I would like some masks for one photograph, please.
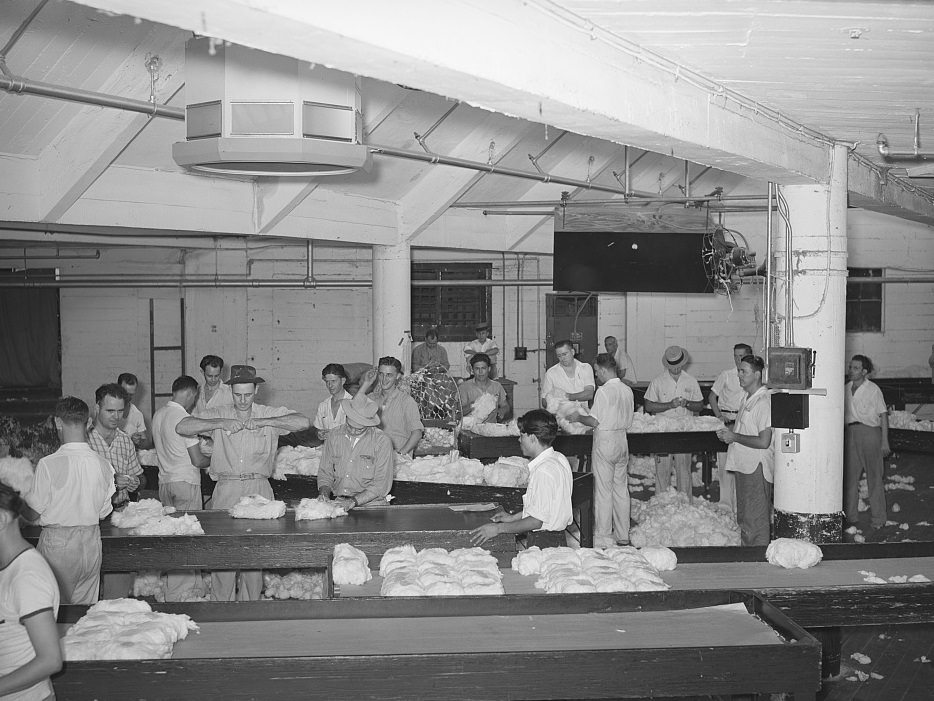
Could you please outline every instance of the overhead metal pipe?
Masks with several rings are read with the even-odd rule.
[[[889,147],[887,138],[883,133],[879,133],[877,139],[877,147],[880,154],[884,158],[888,160],[925,160],[934,159],[934,152],[925,152],[921,151],[920,127],[920,110],[918,109],[915,114],[914,125],[914,138],[912,151],[892,151]]]
[[[543,207],[605,205],[623,205],[659,203],[669,203],[678,204],[695,202],[764,201],[768,199],[768,195],[736,195],[729,196],[669,197],[639,197],[635,200],[609,199],[575,200],[562,201],[558,200],[547,200],[500,202],[493,201],[473,202],[456,202],[449,205],[450,208],[479,209],[503,207]]]
[[[185,277],[142,278],[138,276],[121,278],[112,276],[84,276],[80,277],[64,277],[55,280],[6,277],[0,279],[0,288],[214,288],[233,288],[328,289],[365,288],[372,287],[372,280],[308,280],[303,278],[281,279],[254,279],[221,277],[208,279]],[[412,287],[492,287],[496,286],[513,287],[531,287],[552,286],[552,280],[531,280],[509,279],[505,280],[452,280],[448,281],[416,280],[411,281]]]
[[[0,260],[20,261],[24,262],[42,260],[40,261],[53,260],[98,260],[102,257],[100,249],[95,249],[95,251],[86,255],[74,254],[61,254],[58,250],[54,255],[36,254],[29,255],[28,253],[17,255],[0,255]],[[0,247],[0,251],[7,250]]]

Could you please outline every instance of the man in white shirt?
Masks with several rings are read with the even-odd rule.
[[[547,399],[552,398],[558,400],[569,400],[577,403],[580,408],[587,409],[589,400],[594,396],[596,384],[592,367],[588,364],[576,360],[573,345],[569,340],[560,340],[553,345],[559,362],[548,369],[542,382],[542,408],[547,407]]]
[[[750,354],[742,359],[738,372],[740,383],[745,395],[732,430],[725,427],[716,431],[720,440],[729,445],[727,456],[726,469],[735,473],[737,505],[737,520],[741,530],[742,546],[756,546],[769,545],[770,539],[773,469],[771,414],[771,402],[769,392],[762,382],[763,360]]]
[[[665,371],[651,381],[645,395],[644,406],[646,412],[676,418],[688,416],[701,411],[704,405],[701,391],[696,379],[683,370],[689,359],[687,351],[679,346],[669,346],[664,353],[661,361]],[[656,493],[661,494],[669,489],[673,462],[676,472],[676,488],[692,499],[691,462],[691,454],[656,454]]]
[[[629,544],[630,508],[630,496],[628,486],[628,445],[627,432],[632,422],[634,404],[632,390],[618,378],[615,360],[609,353],[598,354],[594,362],[596,379],[600,384],[595,393],[594,403],[589,415],[572,415],[569,420],[581,422],[594,428],[593,445],[594,503],[595,522],[594,547],[603,548]]]
[[[479,546],[500,534],[519,534],[534,531],[563,531],[572,521],[572,510],[571,497],[573,482],[572,473],[567,459],[551,447],[557,433],[557,419],[545,410],[532,410],[518,419],[520,446],[524,455],[529,458],[529,483],[523,498],[523,510],[515,515],[500,510],[492,518],[492,522],[471,531],[470,539],[473,546]]]
[[[613,357],[616,363],[620,379],[627,385],[632,386],[636,384],[637,378],[633,361],[625,349],[620,346],[615,336],[607,336],[604,340],[604,345],[607,353]]]
[[[179,511],[201,510],[203,506],[200,468],[209,467],[210,459],[201,453],[198,438],[179,435],[176,431],[177,424],[189,415],[199,395],[198,382],[186,374],[176,379],[172,386],[172,399],[154,414],[152,424],[153,439],[159,463],[159,498],[163,505],[175,507]],[[191,595],[200,592],[200,577],[193,572],[173,573],[169,572],[166,592],[166,601],[183,601]]]
[[[476,339],[467,343],[463,350],[465,358],[465,364],[469,369],[471,358],[478,353],[484,353],[491,358],[491,368],[490,377],[495,378],[497,374],[497,362],[499,351],[498,345],[494,339],[490,337],[490,326],[488,322],[482,322],[475,327]]]
[[[233,405],[233,398],[230,385],[222,382],[221,377],[224,366],[224,360],[216,355],[209,354],[204,356],[200,362],[200,366],[204,379],[204,383],[200,388],[195,407],[191,413],[195,416],[202,416],[206,410]]]
[[[150,437],[146,427],[145,417],[134,402],[139,383],[137,377],[131,373],[122,373],[117,377],[117,382],[128,395],[125,408],[124,418],[119,428],[129,436],[137,448],[147,448],[151,446]]]
[[[859,480],[863,472],[866,473],[872,529],[877,530],[884,527],[887,519],[883,477],[883,459],[891,454],[888,439],[888,411],[880,388],[867,377],[874,370],[871,360],[863,355],[854,355],[848,366],[849,381],[844,387],[845,405],[844,499],[844,508],[849,525],[856,525],[858,520]]]
[[[745,393],[740,385],[738,371],[743,358],[748,355],[752,355],[752,348],[748,344],[738,343],[733,349],[734,366],[721,372],[713,384],[709,397],[709,404],[714,415],[728,427],[734,423]],[[717,467],[720,492],[719,504],[727,508],[733,513],[736,509],[735,484],[732,472],[725,470],[726,452],[717,454]]]

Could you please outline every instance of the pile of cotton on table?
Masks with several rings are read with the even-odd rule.
[[[514,419],[505,424],[501,423],[483,423],[473,426],[470,430],[470,432],[480,436],[491,437],[518,436],[520,432],[518,428],[517,421]]]
[[[469,548],[447,551],[441,548],[429,548],[417,552],[411,544],[388,549],[381,558],[379,574],[384,578],[380,590],[381,596],[437,596],[460,595],[493,595],[504,594],[502,575],[498,568],[496,559],[487,551],[481,548]]]
[[[889,424],[890,428],[918,431],[934,431],[934,421],[928,420],[920,420],[915,414],[905,411],[891,411],[889,414]]]
[[[295,570],[282,575],[266,571],[263,574],[264,589],[263,594],[264,599],[276,599],[280,600],[291,599],[304,600],[323,599],[325,590],[324,576],[320,571],[308,570]]]
[[[501,458],[493,465],[484,465],[479,460],[462,457],[455,449],[446,455],[417,457],[413,460],[399,455],[395,466],[395,479],[404,481],[493,486],[504,487],[525,487],[528,483],[528,459],[514,456]]]
[[[332,561],[332,579],[335,585],[361,585],[373,578],[369,567],[368,558],[364,552],[347,543],[335,544]]]
[[[633,415],[633,420],[628,432],[633,433],[682,432],[691,432],[714,431],[725,426],[722,421],[712,416],[700,416],[672,417],[648,414],[638,412]]]
[[[570,434],[584,434],[592,431],[591,427],[585,424],[574,421],[570,421],[568,417],[574,413],[578,413],[582,415],[589,415],[588,411],[585,407],[581,407],[576,401],[561,399],[549,396],[545,398],[546,405],[545,409],[556,416],[559,429],[565,433]]]
[[[633,547],[617,547],[600,550],[586,548],[574,549],[563,547],[547,548],[543,550],[534,546],[519,553],[512,561],[512,569],[525,576],[540,575],[534,585],[548,593],[572,593],[654,591],[666,590],[670,587],[660,577],[657,569]]]
[[[283,480],[290,474],[310,476],[317,476],[322,452],[321,447],[293,446],[284,446],[278,449],[275,458],[272,479]]]
[[[477,425],[483,422],[483,420],[496,410],[497,406],[497,397],[488,393],[484,393],[474,402],[470,414],[463,417],[461,424],[462,428],[466,430],[471,430]]]
[[[198,626],[185,614],[154,613],[148,603],[134,599],[102,600],[91,607],[86,614],[68,630],[61,642],[64,659],[68,661],[90,660],[145,659],[165,659],[171,657],[174,645],[178,640],[185,639],[190,631],[198,631]]]
[[[170,506],[164,507],[157,499],[144,499],[137,502],[130,502],[126,508],[111,515],[111,523],[115,528],[130,529],[130,535],[137,536],[197,535],[203,535],[204,531],[196,516],[188,514],[177,517],[169,516],[177,510]]]
[[[334,501],[324,501],[317,499],[303,498],[295,508],[295,521],[306,520],[318,520],[334,518],[347,515],[346,510]]]
[[[165,602],[168,583],[166,573],[152,570],[139,572],[134,579],[132,592],[134,597],[151,597],[157,602]],[[195,578],[193,586],[187,590],[177,593],[177,598],[173,601],[182,602],[190,602],[207,601],[211,599],[212,584],[210,574],[205,572],[201,577]]]
[[[278,519],[285,515],[286,505],[284,501],[271,500],[258,494],[241,497],[237,504],[228,509],[229,514],[234,518],[243,519]]]
[[[639,523],[630,530],[630,542],[636,546],[659,546],[676,547],[741,545],[740,531],[732,515],[702,499],[696,498],[689,504],[687,495],[671,490],[653,497],[646,503],[636,500],[632,500],[632,516]]]
[[[439,427],[425,427],[423,435],[416,447],[416,451],[422,450],[422,451],[442,449],[449,449],[455,447],[455,437],[453,431]]]

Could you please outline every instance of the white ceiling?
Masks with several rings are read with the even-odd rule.
[[[315,51],[326,52],[332,66],[362,74],[367,143],[420,152],[413,132],[423,133],[441,120],[427,141],[431,152],[531,172],[530,154],[547,173],[621,190],[625,143],[631,145],[632,189],[643,194],[678,196],[684,191],[684,158],[690,158],[691,192],[764,193],[767,178],[795,182],[819,175],[829,141],[852,143],[857,153],[898,176],[907,163],[884,163],[874,146],[877,134],[884,131],[894,151],[912,148],[914,110],[921,109],[922,143],[934,141],[934,4],[926,2],[866,2],[746,0],[625,0],[472,0],[335,3],[271,0],[258,7],[247,0],[189,0],[184,3],[148,3],[141,0],[90,0],[83,4],[54,0],[43,5],[5,55],[8,72],[16,77],[147,101],[150,87],[144,60],[155,53],[164,61],[157,83],[157,102],[184,106],[184,45],[192,30],[324,63]],[[183,122],[0,91],[0,219],[90,226],[144,226],[154,229],[329,238],[308,222],[336,217],[358,226],[360,241],[372,240],[399,211],[403,234],[415,245],[454,245],[491,250],[541,250],[552,224],[549,216],[486,217],[476,210],[449,210],[450,204],[557,200],[565,190],[575,199],[612,197],[609,193],[378,156],[372,172],[314,182],[233,181],[186,173],[171,160],[171,143],[185,139]],[[0,42],[5,43],[40,4],[38,0],[6,0],[0,12]],[[910,192],[909,216],[925,220],[931,197]],[[644,81],[644,93],[607,78],[602,66]],[[139,207],[132,216],[114,210],[123,201]],[[643,71],[661,66],[667,82]],[[699,85],[707,91],[699,102],[691,91]],[[353,240],[354,230],[334,238]]]

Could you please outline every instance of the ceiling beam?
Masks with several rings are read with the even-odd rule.
[[[154,118],[150,115],[88,106],[83,108],[42,152],[38,160],[40,191],[39,220],[52,222],[59,221],[104,172],[139,135]],[[149,56],[158,56],[163,60],[156,86],[156,100],[159,105],[165,103],[183,87],[184,57],[184,37],[174,28],[155,25],[144,40],[127,57],[100,90],[105,93],[146,100],[149,94],[150,78],[145,62]]]
[[[737,100],[731,92],[627,41],[609,34],[546,0],[502,0],[493,4],[474,0],[450,0],[431,12],[418,0],[301,3],[271,0],[258,4],[252,0],[190,0],[184,3],[153,3],[148,0],[81,0],[84,4],[163,22],[249,46],[444,95],[499,112],[620,143],[626,143],[763,180],[790,183],[827,180],[829,173],[829,140],[773,116],[750,100]]]
[[[934,226],[934,203],[929,195],[904,179],[891,177],[886,170],[879,167],[861,155],[850,153],[848,160],[848,179],[849,205]]]

